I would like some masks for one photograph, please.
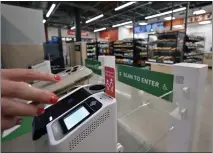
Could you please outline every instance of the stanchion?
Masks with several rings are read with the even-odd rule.
[[[204,90],[207,77],[208,66],[203,64],[182,63],[178,63],[173,66],[174,82],[174,91],[173,100],[179,107],[169,114],[178,119],[170,121],[171,124],[174,125],[170,130],[167,141],[167,152],[187,152],[196,151],[196,146],[198,142],[199,137],[200,123],[200,118],[201,106],[204,101]]]

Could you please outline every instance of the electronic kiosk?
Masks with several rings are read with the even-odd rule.
[[[71,67],[66,68],[65,70],[57,74],[58,75],[62,77],[62,80],[58,82],[54,83],[53,82],[41,81],[34,83],[32,86],[53,92],[60,96],[69,91],[77,84],[82,81],[87,79],[91,77],[93,73],[92,70],[91,70],[84,66],[78,65],[77,66]]]
[[[117,152],[117,108],[116,99],[109,96],[104,92],[104,85],[100,84],[95,85],[86,85],[76,88],[76,89],[60,98],[58,104],[50,105],[45,108],[45,112],[41,115],[34,118],[33,123],[33,139],[37,148],[43,149],[40,151],[63,152]]]

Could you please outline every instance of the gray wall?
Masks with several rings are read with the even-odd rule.
[[[2,44],[43,44],[44,41],[45,43],[45,37],[44,26],[42,22],[43,18],[42,11],[33,9],[26,8],[14,6],[9,5],[1,4],[1,36]]]

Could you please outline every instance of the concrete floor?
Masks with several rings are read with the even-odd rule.
[[[118,107],[118,140],[124,147],[124,152],[146,152],[151,151],[158,152],[162,152],[166,151],[166,139],[169,130],[171,126],[169,121],[174,119],[168,114],[177,107],[175,104],[171,103],[129,86],[117,81],[116,84],[116,96]],[[212,71],[209,69],[207,83],[205,90],[206,95],[205,101],[202,107],[201,124],[201,128],[199,132],[199,141],[197,145],[197,151],[204,152],[211,152],[212,138],[212,119],[212,81],[211,83],[212,75]],[[27,134],[10,142],[6,142],[2,144],[2,151],[11,151],[15,152],[20,151],[34,151],[35,149],[32,143],[31,138],[31,134]],[[99,83],[103,82],[102,78],[95,74],[87,83]]]

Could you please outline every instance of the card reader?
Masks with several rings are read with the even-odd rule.
[[[36,117],[33,123],[34,135],[33,139],[40,142],[41,137],[46,137],[47,142],[44,141],[42,146],[48,147],[48,150],[52,152],[117,152],[117,110],[116,99],[109,96],[104,92],[99,90],[98,92],[91,93],[90,89],[98,89],[98,85],[89,85],[87,86],[81,87],[64,96],[60,98],[59,102],[46,108],[44,114]],[[41,130],[40,128],[46,129],[44,130],[42,135],[39,134]]]
[[[39,116],[34,117],[33,122],[33,140],[37,140],[38,139],[42,136],[46,134],[46,125],[71,108],[74,107],[80,103],[85,99],[89,97],[93,94],[103,91],[104,91],[105,87],[103,84],[97,84],[93,85],[87,85],[81,86],[66,94],[66,96],[61,97],[57,103],[53,105],[46,105],[45,110],[45,112]]]

